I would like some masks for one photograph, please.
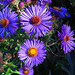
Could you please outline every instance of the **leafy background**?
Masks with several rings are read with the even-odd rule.
[[[60,48],[60,41],[58,42],[57,34],[58,26],[59,25],[63,24],[67,23],[65,24],[70,24],[73,31],[74,30],[75,30],[74,17],[75,19],[75,1],[73,0],[52,0],[52,4],[49,6],[55,6],[60,7],[62,6],[67,8],[68,10],[69,8],[68,12],[72,15],[70,16],[72,17],[68,18],[61,19],[60,23],[59,21],[55,21],[52,25],[57,28],[55,29],[57,30],[53,30],[47,34],[47,35],[43,37],[41,37],[37,38],[44,42],[45,46],[46,44],[47,54],[47,59],[41,64],[37,67],[36,66],[32,67],[34,68],[34,75],[61,75],[59,74],[64,75],[75,75],[75,51],[73,51],[70,53],[64,54],[62,50]],[[8,38],[4,40],[4,41],[0,43],[0,50],[3,54],[2,59],[3,57],[2,62],[1,64],[0,62],[0,67],[4,69],[2,70],[4,71],[0,72],[0,75],[17,75],[20,73],[18,72],[19,68],[23,65],[23,62],[19,60],[17,51],[20,49],[20,44],[21,46],[23,42],[27,40],[25,39],[31,38],[35,38],[33,34],[33,36],[30,36],[26,35],[26,31],[25,33],[21,28],[20,26],[19,29],[18,28],[17,33],[12,36],[10,37],[12,38]],[[10,60],[9,58],[8,60],[6,54],[9,53],[10,53],[9,56],[10,56]],[[47,46],[50,45],[49,47]],[[7,62],[9,63],[4,63]],[[75,33],[75,31],[73,32]],[[11,56],[10,55],[11,53]]]

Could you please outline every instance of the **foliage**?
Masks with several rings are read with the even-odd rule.
[[[41,40],[39,41],[43,41],[46,47],[47,53],[47,58],[48,59],[44,60],[44,62],[37,67],[36,66],[32,67],[34,68],[34,75],[74,75],[75,73],[74,74],[75,62],[74,64],[75,60],[74,59],[75,51],[73,51],[70,53],[64,54],[63,50],[61,50],[60,45],[61,41],[59,39],[57,35],[58,35],[57,30],[60,30],[61,24],[67,23],[65,24],[70,24],[73,30],[75,29],[75,27],[73,23],[73,19],[75,14],[74,12],[75,10],[73,10],[74,9],[75,1],[73,0],[52,0],[52,1],[51,5],[48,6],[60,6],[58,7],[62,6],[65,7],[69,9],[68,11],[71,15],[71,17],[70,18],[66,18],[66,17],[59,20],[58,19],[54,20],[52,24],[53,28],[53,29],[46,34],[46,36],[36,38],[34,35],[30,36],[27,34],[26,33],[26,32],[21,29],[21,25],[19,28],[20,29],[18,29],[16,34],[11,35],[11,38],[7,37],[9,38],[5,38],[3,42],[0,42],[0,51],[2,54],[2,56],[0,56],[2,59],[1,63],[0,64],[0,68],[2,67],[3,69],[1,73],[0,71],[0,75],[19,75],[20,73],[18,72],[20,67],[22,67],[23,63],[24,65],[23,61],[20,61],[18,57],[18,53],[17,53],[20,48],[20,47],[23,43],[25,41],[28,39],[32,39],[35,38]],[[17,14],[18,12],[18,11],[16,9],[15,5],[10,5],[9,7],[13,9],[13,11],[14,9]],[[9,54],[11,55],[9,59],[8,59],[6,55],[7,53],[11,53]],[[19,12],[20,12],[23,11],[23,7],[22,9],[19,9]],[[25,8],[29,6],[25,4]],[[72,11],[71,10],[72,8]],[[19,15],[18,16],[19,18]]]

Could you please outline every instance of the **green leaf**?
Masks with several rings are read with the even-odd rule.
[[[73,66],[71,57],[70,53],[67,53],[66,56],[69,63],[71,67],[70,69],[72,74],[73,74]]]
[[[18,47],[15,47],[15,50],[18,50]]]
[[[21,73],[16,70],[14,71],[9,68],[8,67],[6,74],[4,75],[11,75],[12,73],[21,74]]]
[[[11,71],[12,73],[21,74],[21,73],[16,70],[15,71]]]
[[[61,69],[62,69],[68,73],[70,75],[72,74],[70,72],[66,67],[62,66],[61,65]]]
[[[16,41],[19,42],[19,40]]]
[[[9,74],[11,69],[9,68],[8,67],[6,74],[4,75],[11,75]]]
[[[22,34],[19,35],[22,36]]]
[[[4,73],[1,74],[4,75]]]
[[[12,63],[10,63],[8,64],[14,68],[17,66]]]
[[[14,39],[10,39],[10,41],[14,41]]]

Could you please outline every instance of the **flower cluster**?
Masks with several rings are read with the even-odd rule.
[[[53,24],[53,20],[55,20],[57,16],[58,18],[58,20],[63,18],[65,17],[69,18],[71,15],[68,13],[66,8],[64,7],[59,7],[53,6],[55,7],[50,7],[50,4],[53,2],[50,0],[33,0],[35,1],[27,0],[21,0],[21,1],[19,0],[17,5],[16,6],[17,11],[15,12],[11,7],[11,3],[13,6],[13,4],[18,1],[16,0],[1,0],[0,3],[0,7],[2,8],[0,12],[0,42],[4,41],[4,38],[7,38],[12,36],[13,35],[14,37],[14,33],[17,34],[16,31],[20,28],[24,31],[25,31],[27,36],[30,36],[30,39],[26,39],[26,41],[24,41],[22,45],[18,46],[21,48],[18,51],[18,55],[19,59],[25,64],[22,64],[21,68],[19,69],[20,75],[33,75],[34,73],[33,67],[36,66],[37,66],[43,62],[46,58],[47,54],[46,44],[48,44],[48,40],[47,43],[40,39],[41,38],[48,35],[53,29],[53,31],[55,30],[55,26]],[[71,31],[71,28],[69,24],[69,26],[66,24],[62,24],[60,30],[61,28],[61,32],[57,31],[58,33],[58,37],[61,41],[61,50],[62,48],[65,54],[69,52],[72,52],[70,51],[75,49],[72,47],[75,47],[75,41],[74,43],[75,38],[73,38],[74,33],[75,32]],[[9,52],[10,57],[6,58],[8,59],[11,59],[11,55]],[[5,55],[8,56],[8,55],[9,54]],[[34,6],[33,4],[34,2]],[[26,5],[27,3],[27,7]],[[39,41],[38,39],[39,37]]]
[[[64,24],[62,27],[61,34],[58,30],[58,37],[62,40],[61,45],[61,50],[63,47],[64,53],[72,52],[70,51],[75,49],[72,47],[75,47],[75,44],[73,40],[75,40],[75,38],[73,38],[73,34],[74,36],[73,31],[69,30],[72,28],[69,26]]]
[[[70,17],[70,14],[68,13],[66,8],[62,7],[55,7],[55,5],[52,9],[52,7],[49,7],[49,10],[58,17],[60,18],[69,17]]]

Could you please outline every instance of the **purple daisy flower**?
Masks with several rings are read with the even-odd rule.
[[[25,65],[32,67],[35,65],[38,66],[38,64],[41,64],[44,60],[46,57],[45,58],[46,54],[46,50],[44,50],[45,48],[45,46],[42,41],[41,43],[40,40],[35,39],[33,40],[28,40],[25,42],[24,43],[20,48],[21,48],[18,52],[18,57],[20,57],[20,60],[23,60],[21,61],[25,60]]]
[[[62,27],[62,29],[61,34],[58,30],[58,37],[62,40],[61,45],[61,49],[63,49],[65,54],[66,53],[67,53],[74,49],[73,47],[75,47],[75,44],[73,40],[75,40],[75,38],[73,38],[73,34],[74,36],[73,31],[69,30],[72,28],[69,26],[64,24]]]
[[[53,2],[50,0],[38,0],[38,1],[41,5],[50,4]]]
[[[29,68],[28,66],[24,66],[20,68],[19,71],[21,74],[19,75],[33,75],[34,73],[34,72],[33,68]]]
[[[18,24],[20,24],[16,22],[18,22],[18,17],[16,16],[19,16],[15,13],[16,12],[11,10],[13,9],[5,8],[7,9],[3,9],[2,12],[0,10],[0,37],[4,38],[3,37],[5,33],[5,37],[7,38],[7,34],[10,38],[10,32],[12,34],[17,32],[15,30],[19,29],[18,28]],[[12,11],[12,12],[11,13],[11,11]]]
[[[58,16],[60,17],[58,18],[70,17],[70,15],[71,14],[67,13],[67,9],[63,7],[55,7],[55,5],[52,9],[52,7],[49,8],[51,12],[55,13],[57,17]]]
[[[16,2],[16,0],[1,0],[0,3],[2,3],[0,6],[2,6],[2,8],[4,8],[8,7],[11,2],[12,4]]]
[[[39,6],[35,5],[35,6],[32,5],[31,7],[24,9],[26,10],[22,12],[20,16],[20,19],[22,24],[20,25],[22,25],[22,29],[26,30],[28,34],[30,32],[29,36],[30,35],[32,35],[32,33],[36,33],[35,34],[36,37],[46,35],[47,32],[50,31],[50,30],[52,27],[50,23],[51,23],[53,22],[49,21],[52,17],[50,14],[50,11],[46,10],[48,9],[44,7],[46,6],[41,6],[37,5]]]

